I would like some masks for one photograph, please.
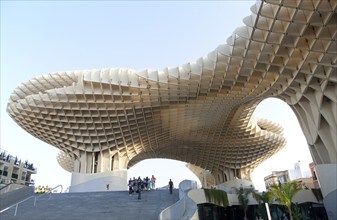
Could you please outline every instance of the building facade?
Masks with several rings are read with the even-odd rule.
[[[264,178],[265,185],[267,190],[268,189],[273,185],[280,185],[287,182],[291,181],[290,177],[289,176],[289,171],[287,170],[283,171],[273,171],[272,174],[265,177]]]
[[[317,177],[315,168],[315,164],[313,162],[309,164],[310,171],[311,173],[312,179],[314,186],[314,188],[320,188],[319,182]]]
[[[14,156],[9,154],[7,151],[0,149],[0,184],[4,184],[15,183],[30,186],[28,185],[34,184],[34,182],[32,178],[32,175],[37,173],[37,169],[33,166],[33,163],[29,163],[26,159],[26,161],[21,160]]]
[[[286,171],[273,171],[272,174],[265,177],[264,178],[265,185],[267,190],[273,185],[280,185],[287,182],[294,181],[298,182],[302,189],[306,189],[319,188],[318,186],[317,188],[312,177],[307,177],[291,178],[289,174],[289,170],[284,170]]]

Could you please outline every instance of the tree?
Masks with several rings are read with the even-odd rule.
[[[262,193],[258,193],[257,191],[252,191],[252,195],[255,200],[259,203],[259,208],[261,212],[263,219],[268,219],[269,214],[270,216],[269,210],[269,206],[267,209],[266,205],[267,207],[273,200],[274,199],[272,194],[268,190],[267,192],[263,191]]]
[[[270,191],[265,192],[264,190],[261,194],[255,191],[252,191],[252,195],[257,202],[260,203],[268,203],[272,202],[274,197],[273,196]]]
[[[293,220],[293,215],[291,207],[292,205],[292,199],[296,194],[297,192],[301,190],[301,188],[297,182],[296,181],[292,181],[287,183],[286,183],[279,185],[281,186],[276,185],[272,185],[270,189],[270,191],[275,198],[282,204],[286,206],[288,210],[290,218],[290,220]]]
[[[240,204],[244,212],[244,219],[247,219],[246,213],[247,213],[249,202],[249,197],[248,199],[249,194],[253,191],[251,188],[243,188],[242,185],[239,189],[235,188],[236,193],[238,197],[239,204]]]

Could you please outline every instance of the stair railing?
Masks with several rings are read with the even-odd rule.
[[[37,198],[39,198],[47,194],[49,194],[49,198],[48,199],[52,198],[51,197],[52,191],[57,188],[61,187],[61,192],[60,192],[61,194],[63,190],[63,186],[61,185],[59,185],[49,190],[45,193],[41,194],[43,195],[35,196],[31,196],[19,202],[8,207],[3,210],[0,211],[0,213],[5,211],[15,206],[14,216],[16,216],[19,204],[20,204],[30,199],[34,198],[34,207],[36,206],[36,202]]]
[[[41,197],[47,194],[49,194],[49,200],[51,197],[52,191],[55,190],[55,189],[60,187],[61,188],[61,192],[60,192],[61,194],[63,190],[63,186],[61,185],[59,185],[55,187],[51,189],[50,189],[46,192],[38,196],[35,196],[34,203],[34,208],[36,204],[36,199]]]
[[[16,216],[18,208],[18,205],[21,204],[21,203],[26,201],[32,198],[34,198],[34,205],[35,207],[36,196],[33,196],[29,197],[11,206],[6,209],[8,209],[14,206],[15,206],[15,209],[14,216]]]
[[[10,186],[12,183],[10,183],[6,184],[6,185],[1,187],[0,190],[0,191]]]

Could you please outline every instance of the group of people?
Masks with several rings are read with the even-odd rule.
[[[133,194],[134,193],[138,193],[138,199],[141,199],[141,192],[147,190],[151,190],[156,189],[156,179],[153,174],[151,178],[147,177],[142,179],[143,178],[139,177],[137,179],[134,177],[129,179],[128,185],[129,189],[129,195]],[[169,183],[170,194],[172,194],[173,188],[173,182],[170,178]]]
[[[156,185],[155,186],[156,180],[156,179],[153,174],[151,178],[147,177],[142,179],[139,176],[137,180],[135,177],[131,178],[130,179],[128,183],[129,190],[129,194],[131,194],[135,192],[138,193],[138,199],[140,199],[140,197],[141,191],[155,189]]]

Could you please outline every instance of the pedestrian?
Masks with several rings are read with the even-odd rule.
[[[146,190],[149,190],[150,188],[150,183],[149,185],[150,179],[147,175],[146,177],[145,180],[145,186]]]
[[[129,183],[128,181],[129,192],[130,196],[133,192],[133,181],[130,177]]]
[[[283,214],[283,220],[288,220],[288,219],[286,214]]]
[[[140,177],[139,177],[137,181],[138,181],[137,184],[138,197],[139,201],[141,199],[141,195],[142,187],[143,183]]]
[[[151,180],[149,178],[147,181],[147,190],[150,190],[151,188]]]
[[[151,182],[152,186],[151,184],[152,189],[155,189],[155,185],[156,179],[153,174],[151,178]]]
[[[133,191],[137,191],[137,185],[138,181],[134,176],[133,178]]]
[[[173,186],[173,182],[170,178],[169,184],[169,188],[170,194],[172,194]]]
[[[106,189],[109,190],[109,184],[106,184]]]

